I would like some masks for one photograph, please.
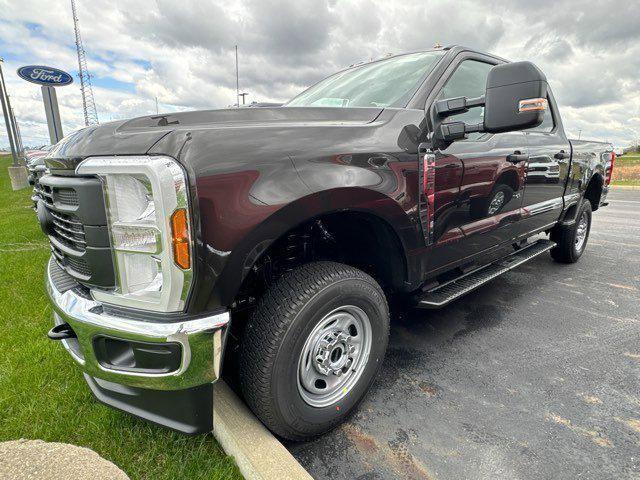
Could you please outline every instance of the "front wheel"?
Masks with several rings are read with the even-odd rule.
[[[585,249],[590,231],[592,216],[591,203],[587,200],[583,200],[578,210],[575,223],[569,227],[557,226],[552,230],[550,239],[557,244],[550,252],[553,259],[562,263],[574,263],[578,261]]]
[[[247,403],[264,424],[276,434],[291,440],[305,440],[321,434],[340,424],[356,407],[368,390],[383,359],[388,340],[389,328],[389,313],[384,293],[375,280],[363,272],[350,266],[332,262],[314,262],[300,267],[286,274],[268,289],[250,318],[243,335],[239,355],[240,384]]]
[[[496,215],[500,213],[513,197],[514,191],[510,186],[503,184],[498,184],[493,189],[489,195],[485,197],[473,200],[470,206],[470,213],[473,219],[480,219]]]

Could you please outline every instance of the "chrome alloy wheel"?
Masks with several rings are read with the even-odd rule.
[[[586,240],[588,228],[588,217],[587,212],[583,212],[580,218],[577,228],[575,239],[575,248],[576,252],[581,252],[584,246]]]
[[[336,309],[324,316],[308,337],[302,349],[298,364],[298,391],[305,402],[314,407],[325,407],[334,403],[348,394],[357,382],[366,367],[371,349],[372,329],[368,315],[359,307],[348,305]]]
[[[488,211],[488,215],[492,215],[498,212],[502,207],[505,202],[505,195],[503,191],[499,191],[492,199],[489,205]]]

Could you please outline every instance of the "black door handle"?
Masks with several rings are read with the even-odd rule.
[[[570,158],[570,154],[565,152],[566,151],[562,150],[561,151],[555,154],[554,157],[555,159],[560,160],[564,159],[568,159]]]
[[[519,151],[516,151],[512,154],[507,155],[506,159],[508,162],[516,164],[524,161],[528,161],[529,159],[529,155],[527,154],[523,154]]]

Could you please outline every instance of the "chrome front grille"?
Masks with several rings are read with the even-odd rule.
[[[73,215],[65,214],[51,210],[50,212],[53,218],[54,230],[59,239],[70,247],[80,252],[84,252],[86,247],[86,242],[84,228],[83,224]]]
[[[66,175],[45,174],[37,179],[34,186],[34,199],[43,229],[48,235],[51,245],[52,257],[59,268],[81,283],[93,286],[114,287],[114,271],[108,231],[106,224],[106,213],[101,183],[98,178]]]
[[[67,269],[71,268],[70,269],[83,276],[90,277],[92,272],[90,268],[84,260],[72,257],[67,257],[67,261],[66,263]]]
[[[61,293],[63,293],[79,286],[78,282],[65,271],[64,269],[60,268],[55,258],[50,261],[49,270],[50,277],[55,288]]]
[[[35,192],[44,200],[47,205],[53,205],[53,196],[51,187],[50,187],[46,185],[38,185],[39,189]]]
[[[53,188],[48,185],[41,185],[39,176],[33,175],[34,193],[34,197],[31,198],[35,201],[39,198],[43,199],[47,205],[53,205],[56,203],[63,205],[74,206],[79,206],[78,194],[73,189],[65,188]]]
[[[74,206],[78,206],[78,198],[77,194],[73,189],[59,189],[55,192],[55,196],[56,200],[62,204]]]

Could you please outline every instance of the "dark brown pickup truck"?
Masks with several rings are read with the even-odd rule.
[[[223,373],[237,384],[250,408],[278,436],[299,440],[316,436],[339,424],[362,400],[383,360],[389,332],[388,299],[392,296],[421,308],[438,308],[547,250],[559,262],[576,262],[585,250],[593,211],[605,204],[614,156],[605,143],[568,141],[552,92],[540,70],[529,62],[510,63],[498,57],[457,47],[396,56],[350,68],[324,79],[281,107],[214,110],[150,116],[83,129],[63,139],[46,157],[46,173],[37,179],[35,189],[38,217],[53,249],[46,282],[55,313],[50,338],[63,342],[99,401],[188,434],[212,429],[213,384]]]

